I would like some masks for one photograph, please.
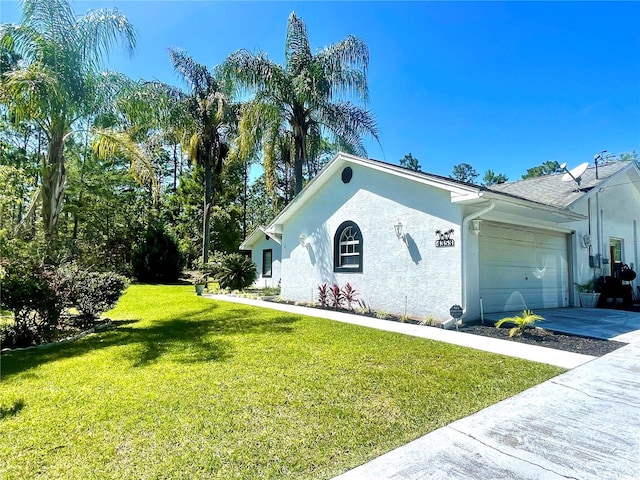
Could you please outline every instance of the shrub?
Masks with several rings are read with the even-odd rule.
[[[102,273],[88,271],[70,262],[57,268],[42,268],[34,266],[12,265],[7,269],[8,275],[2,281],[2,306],[13,313],[13,324],[4,326],[0,335],[4,344],[14,347],[21,347],[53,341],[57,335],[60,317],[65,307],[76,307],[79,312],[80,325],[86,327],[93,323],[98,314],[112,308],[118,300],[126,287],[126,278],[110,272]]]
[[[216,279],[220,276],[228,254],[220,251],[215,251],[206,264],[194,265],[194,267],[202,273],[202,275]]]
[[[214,277],[223,289],[241,290],[253,284],[257,277],[257,269],[250,257],[237,253],[217,256],[219,259],[215,262],[211,270]]]
[[[63,304],[53,288],[49,284],[43,270],[37,267],[12,265],[7,268],[7,275],[2,281],[2,302],[0,306],[12,312],[14,317],[14,323],[5,327],[3,335],[5,344],[14,347],[22,347],[50,341],[54,339]]]
[[[113,308],[123,293],[127,285],[126,278],[111,272],[97,273],[99,272],[87,272],[85,276],[76,283],[74,295],[74,302],[80,313],[85,325],[91,324],[100,314]]]
[[[143,282],[174,282],[178,280],[184,264],[184,258],[175,239],[171,235],[167,233],[162,225],[156,224],[151,224],[148,228],[142,241],[133,251],[132,260],[132,269],[134,277]]]
[[[64,305],[77,308],[80,314],[81,323],[84,327],[92,324],[99,314],[114,307],[127,285],[126,278],[112,272],[98,272],[87,270],[74,263],[62,264],[55,272],[49,274],[50,284],[55,285],[56,292],[60,300]]]

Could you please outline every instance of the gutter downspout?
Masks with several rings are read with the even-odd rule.
[[[462,261],[462,298],[463,314],[462,318],[465,319],[468,310],[467,279],[467,250],[466,245],[468,240],[469,230],[469,222],[485,214],[494,209],[495,205],[494,200],[489,200],[489,205],[477,212],[471,214],[464,218],[462,226],[462,245],[461,249]]]

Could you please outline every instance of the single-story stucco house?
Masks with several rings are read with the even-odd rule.
[[[370,309],[421,317],[432,316],[448,320],[452,305],[461,305],[465,321],[479,318],[482,313],[579,306],[576,284],[601,276],[612,275],[624,263],[634,268],[638,263],[638,223],[640,219],[640,171],[634,162],[616,162],[585,169],[577,181],[563,173],[486,187],[465,183],[441,176],[408,170],[399,166],[339,153],[266,228],[256,230],[240,247],[250,251],[261,275],[257,285],[281,285],[281,297],[292,301],[317,302],[320,284],[351,284]]]

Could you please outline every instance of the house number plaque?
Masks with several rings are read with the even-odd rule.
[[[454,247],[455,245],[454,239],[452,237],[455,229],[450,229],[446,231],[436,230],[435,233],[437,240],[435,241],[435,245],[437,248],[446,247]]]

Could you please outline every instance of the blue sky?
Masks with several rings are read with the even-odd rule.
[[[552,159],[573,166],[593,159],[593,155],[605,149],[614,154],[640,148],[640,3],[636,2],[318,2],[108,1],[75,1],[76,12],[82,14],[91,8],[117,6],[138,29],[138,48],[133,58],[116,53],[108,65],[133,77],[179,83],[168,60],[167,47],[180,47],[201,63],[211,66],[221,63],[231,52],[241,48],[265,51],[273,61],[283,62],[287,16],[293,11],[306,22],[313,51],[353,34],[364,40],[370,49],[369,83],[370,97],[368,107],[377,118],[382,148],[373,141],[367,141],[369,157],[396,163],[409,151],[418,158],[424,171],[448,176],[456,163],[471,163],[481,175],[488,169],[507,174],[510,180],[517,180],[527,169]],[[0,22],[14,22],[19,20],[19,5],[16,1],[0,0]]]

